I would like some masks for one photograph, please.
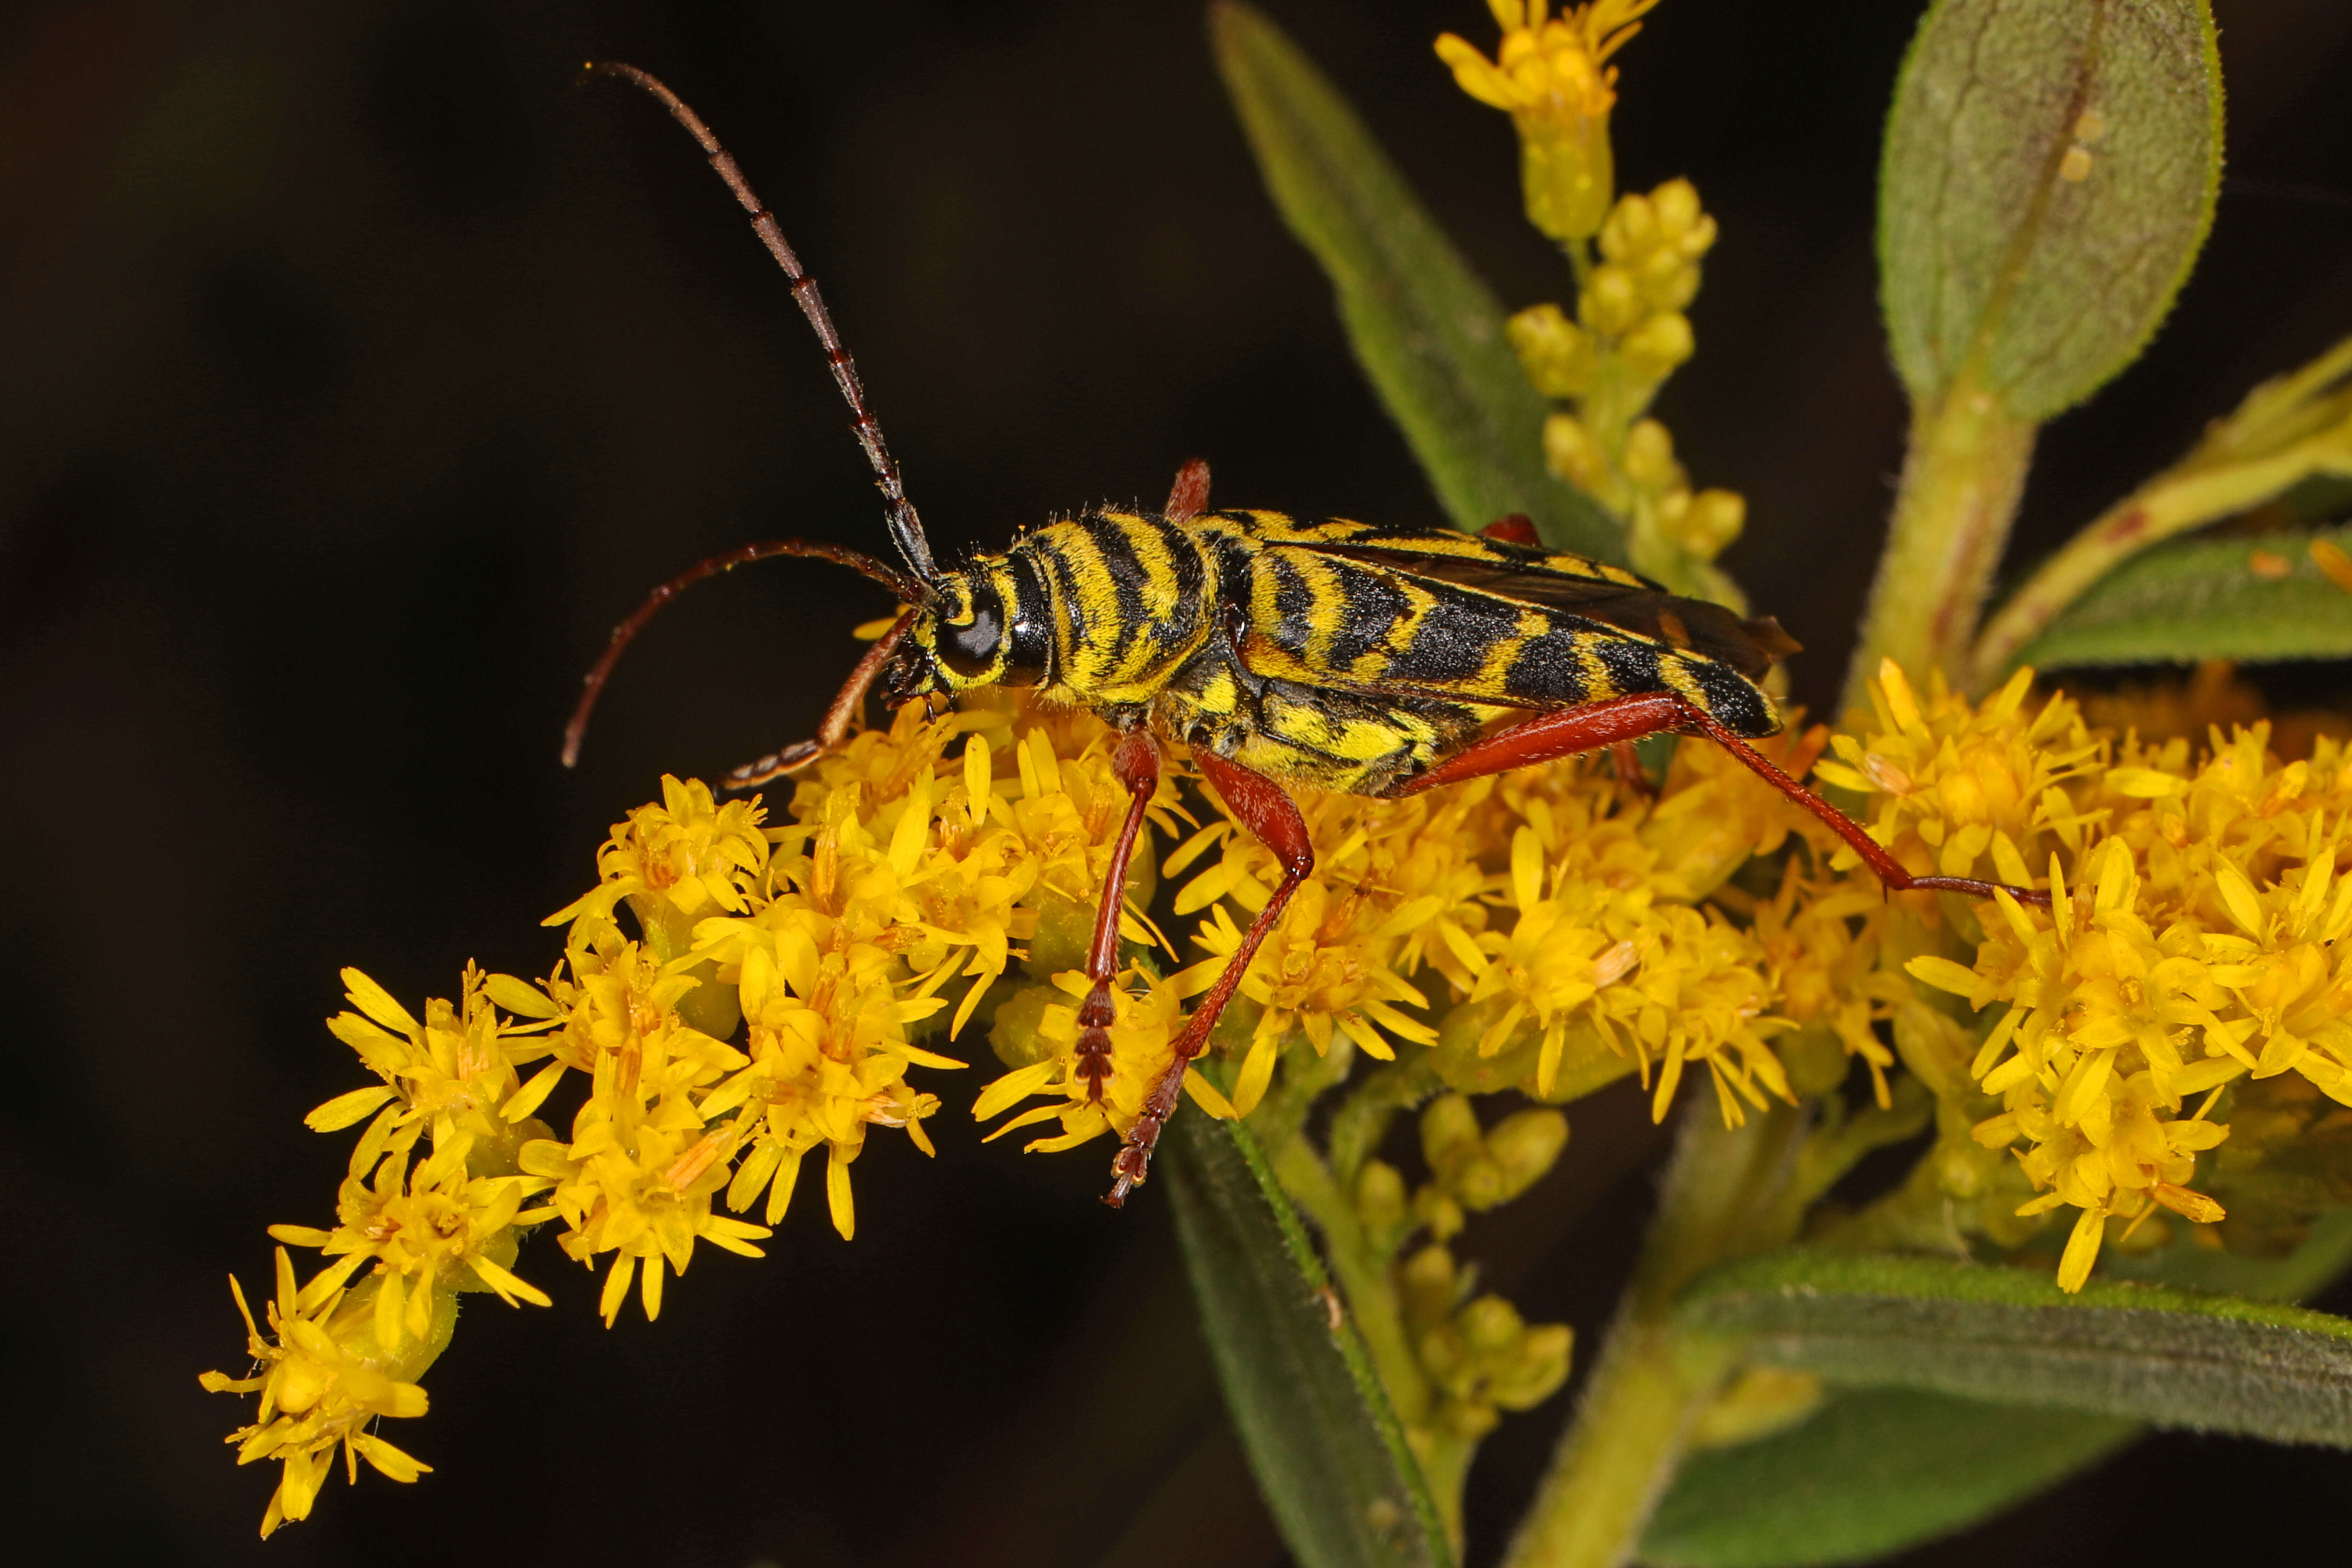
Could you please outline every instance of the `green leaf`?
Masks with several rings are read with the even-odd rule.
[[[2116,1450],[2143,1429],[2136,1421],[2083,1412],[1991,1404],[1918,1389],[1834,1389],[1819,1411],[1794,1427],[1742,1447],[1699,1454],[1680,1471],[1644,1541],[1643,1558],[1664,1568],[1748,1568],[1866,1560],[1897,1552],[2005,1510]],[[2201,1289],[2286,1301],[2313,1296],[2352,1265],[2352,1207],[2324,1213],[2303,1245],[2287,1257],[2264,1260],[2187,1244],[2103,1258],[2105,1273]]]
[[[1334,1324],[1328,1279],[1296,1213],[1278,1187],[1255,1139],[1245,1128],[1193,1111],[1173,1120],[1163,1155],[1190,1276],[1229,1412],[1273,1514],[1301,1568],[1444,1568],[1451,1562],[1437,1514],[1353,1323],[1343,1316]]]
[[[1913,1387],[2010,1404],[2046,1405],[2281,1441],[2352,1447],[2352,1321],[2297,1308],[2147,1285],[2097,1280],[2071,1297],[2040,1273],[1937,1260],[1791,1249],[1709,1275],[1676,1308],[1676,1321],[1690,1331],[1742,1337],[1758,1361],[1814,1372],[1839,1384]]]
[[[1659,1568],[1779,1568],[1870,1561],[1955,1530],[2056,1483],[2126,1444],[2143,1429],[2128,1419],[2069,1411],[2021,1409],[1908,1388],[1833,1391],[1820,1411],[1794,1428],[1742,1446],[1700,1453],[1685,1463],[1644,1535],[1640,1560]]]
[[[2330,578],[2313,553],[2313,545],[2352,552],[2352,527],[2252,536],[2189,539],[2154,547],[2120,563],[2066,607],[2013,661],[2044,668],[2222,658],[2245,661],[2336,658],[2352,656],[2352,587]]]
[[[1334,285],[1343,322],[1369,378],[1411,446],[1453,522],[1472,531],[1512,512],[1526,514],[1549,545],[1617,563],[1626,559],[1622,528],[1596,500],[1549,473],[1541,459],[1540,437],[1549,405],[1530,385],[1505,337],[1503,309],[1447,239],[1344,99],[1276,25],[1246,5],[1226,3],[1212,6],[1211,26],[1217,63],[1276,205],[1288,226],[1317,258]]]
[[[2198,0],[1937,0],[1923,20],[1899,77],[1882,162],[1879,243],[1885,308],[1895,363],[1916,403],[1935,404],[1966,369],[2018,419],[2043,420],[2081,401],[2137,356],[2185,279],[2211,220],[2221,157],[2221,84],[2210,12]]]

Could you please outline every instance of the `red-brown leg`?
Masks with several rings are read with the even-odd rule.
[[[1113,776],[1129,792],[1130,801],[1107,875],[1087,963],[1091,988],[1077,1011],[1076,1075],[1087,1081],[1089,1102],[1100,1103],[1104,1083],[1112,1071],[1112,1044],[1108,1029],[1116,1016],[1112,987],[1118,969],[1119,919],[1123,908],[1129,864],[1148,807],[1159,782],[1159,751],[1149,731],[1139,726],[1123,732],[1112,757]]]
[[[1541,712],[1482,738],[1402,785],[1394,793],[1402,795],[1586,752],[1614,748],[1652,735],[1687,728],[1689,706],[1673,693],[1638,693],[1562,710]]]
[[[1658,793],[1643,766],[1633,742],[1617,742],[1609,748],[1613,771],[1620,784],[1642,800],[1654,800]]]
[[[827,710],[815,739],[799,742],[751,763],[731,769],[722,778],[722,786],[733,790],[751,788],[801,770],[840,745],[861,710],[868,689],[911,625],[916,612],[906,611],[860,660]]]
[[[1210,469],[1205,460],[1195,458],[1187,461],[1180,469],[1173,482],[1163,513],[1164,520],[1171,523],[1181,523],[1207,508],[1210,486]]]
[[[1130,1191],[1144,1181],[1158,1138],[1180,1101],[1188,1064],[1205,1049],[1210,1032],[1231,999],[1259,947],[1315,863],[1307,829],[1297,805],[1273,782],[1243,766],[1198,749],[1192,758],[1235,817],[1281,860],[1283,874],[1267,903],[1244,932],[1238,949],[1191,1016],[1175,1041],[1173,1060],[1155,1081],[1113,1164],[1114,1184],[1105,1202],[1120,1207]]]
[[[2021,903],[2049,908],[2049,893],[1965,878],[1913,875],[1858,824],[1789,776],[1741,738],[1702,710],[1672,693],[1641,693],[1538,715],[1480,740],[1407,784],[1396,793],[1405,795],[1615,745],[1663,731],[1696,731],[1724,746],[1747,767],[1832,830],[1862,858],[1884,884],[1892,890],[1946,890],[1986,898],[2004,889]]]

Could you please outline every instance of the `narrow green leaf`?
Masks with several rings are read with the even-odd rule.
[[[1273,1514],[1301,1568],[1444,1568],[1450,1562],[1438,1516],[1352,1321],[1333,1316],[1328,1279],[1294,1209],[1279,1189],[1254,1137],[1244,1127],[1192,1111],[1173,1120],[1163,1155],[1190,1275],[1229,1412]]]
[[[2312,548],[2352,553],[2352,527],[2242,537],[2192,538],[2154,547],[2122,563],[2066,607],[2013,661],[2044,668],[2226,658],[2249,662],[2352,657],[2352,584],[2330,577]]]
[[[1440,229],[1339,92],[1272,22],[1246,5],[1226,2],[1211,7],[1211,28],[1218,65],[1276,205],[1288,226],[1317,258],[1334,285],[1343,322],[1370,381],[1402,429],[1454,523],[1473,531],[1511,512],[1526,514],[1550,546],[1615,562],[1626,559],[1622,528],[1597,501],[1546,471],[1540,456],[1540,432],[1549,406],[1529,384],[1504,333],[1504,310]]]
[[[1925,1259],[1792,1249],[1721,1270],[1700,1282],[1677,1310],[1678,1322],[1692,1331],[1741,1336],[1759,1362],[1816,1372],[1835,1384],[1918,1388],[2011,1404],[2046,1405],[2276,1440],[2352,1447],[2352,1321],[2297,1308],[2147,1285],[2099,1281],[2069,1297],[2046,1277],[2020,1270]]]
[[[1640,1560],[1657,1568],[1782,1568],[1871,1561],[1959,1528],[2056,1483],[2131,1441],[2143,1428],[2129,1419],[2062,1410],[2021,1409],[1908,1388],[1834,1391],[1820,1411],[1793,1429],[1738,1447],[1698,1454],[1685,1465],[1645,1533]]]
[[[1967,366],[2015,418],[2043,420],[2079,402],[2136,358],[2183,283],[2210,223],[2221,160],[2221,87],[2211,14],[2202,0],[1937,0],[1924,18],[1899,75],[1882,163],[1879,242],[1885,315],[1896,364],[1916,403],[1934,404]]]
[[[1959,1529],[2044,1490],[2117,1448],[2145,1428],[2124,1418],[2051,1408],[1993,1404],[1917,1389],[1835,1389],[1819,1411],[1798,1426],[1742,1447],[1697,1455],[1679,1473],[1645,1540],[1643,1558],[1664,1568],[1792,1568],[1797,1564],[1871,1560]],[[2185,1244],[2102,1260],[2107,1274],[2278,1301],[2314,1296],[2352,1265],[2352,1207],[2323,1214],[2302,1246],[2287,1257],[2265,1260]]]

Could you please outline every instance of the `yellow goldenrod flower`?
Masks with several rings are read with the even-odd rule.
[[[1607,127],[1618,72],[1605,62],[1639,30],[1639,19],[1658,0],[1600,0],[1549,16],[1549,0],[1488,0],[1503,33],[1496,59],[1489,60],[1457,35],[1443,34],[1434,46],[1464,90],[1478,100],[1511,113],[1521,142],[1524,195],[1529,218],[1545,233],[1560,241],[1581,238],[1598,232],[1611,205],[1614,170]]]
[[[1843,788],[1878,796],[1869,833],[1916,874],[1967,877],[2028,887],[2053,848],[2081,849],[2087,823],[2063,784],[2097,771],[2105,754],[2070,699],[2054,694],[2032,716],[2023,712],[2033,673],[2023,668],[1979,708],[1948,690],[1939,672],[1931,674],[1927,701],[1921,702],[1902,670],[1889,660],[1870,688],[1877,722],[1868,741],[1843,733],[1832,742],[1840,762],[1817,763],[1815,775]],[[1851,850],[1842,850],[1832,863],[1842,870],[1860,863]]]
[[[1540,1097],[1552,1093],[1572,1026],[1590,1028],[1650,1080],[1650,1068],[1658,1065],[1653,1111],[1663,1119],[1688,1062],[1704,1062],[1713,1074],[1726,1121],[1742,1121],[1741,1099],[1761,1108],[1766,1091],[1788,1099],[1786,1079],[1765,1037],[1786,1024],[1769,1016],[1770,999],[1754,936],[1685,902],[1693,889],[1643,838],[1641,807],[1619,809],[1615,786],[1587,766],[1508,779],[1497,797],[1522,818],[1511,835],[1507,873],[1497,898],[1517,914],[1507,931],[1489,931],[1475,944],[1485,959],[1466,1001],[1497,1009],[1477,1037],[1478,1054],[1492,1058],[1524,1026],[1541,1036],[1533,1087]]]
[[[1114,1021],[1108,1026],[1113,1047],[1111,1071],[1098,1090],[1078,1072],[1076,1005],[1091,986],[1082,970],[1060,972],[1047,986],[1032,988],[1006,1005],[1028,1016],[1017,1025],[1034,1039],[1034,1059],[986,1085],[973,1107],[974,1118],[984,1121],[1034,1095],[1051,1096],[1053,1102],[1029,1109],[1000,1124],[987,1135],[992,1140],[1024,1127],[1055,1120],[1062,1131],[1024,1145],[1028,1152],[1056,1152],[1078,1146],[1108,1131],[1123,1135],[1138,1118],[1154,1079],[1170,1066],[1184,1011],[1177,988],[1164,980],[1152,983],[1139,995],[1124,975],[1113,990]],[[1184,1083],[1190,1096],[1209,1114],[1229,1119],[1234,1110],[1196,1070],[1188,1070]]]
[[[937,1111],[938,1097],[912,1089],[904,1077],[910,1065],[955,1069],[965,1064],[909,1045],[906,1027],[947,1005],[940,997],[901,996],[891,977],[892,954],[870,942],[821,954],[804,920],[767,923],[782,904],[768,910],[757,933],[730,948],[739,967],[743,1012],[750,1025],[750,1060],[699,1105],[706,1119],[741,1105],[734,1128],[751,1127],[750,1150],[728,1190],[729,1206],[742,1211],[765,1189],[768,1225],[778,1224],[786,1211],[803,1153],[822,1144],[828,1148],[827,1195],[834,1224],[845,1239],[855,1234],[847,1168],[862,1151],[867,1125],[904,1128],[926,1155],[933,1152],[920,1121]]]
[[[438,1146],[463,1135],[481,1146],[484,1158],[511,1170],[526,1121],[561,1073],[560,1066],[542,1070],[528,1087],[520,1082],[518,1068],[551,1054],[541,1033],[552,1010],[532,986],[505,975],[488,976],[469,963],[458,1004],[431,998],[421,1024],[373,979],[353,967],[341,972],[353,1008],[329,1020],[329,1029],[384,1080],[384,1086],[351,1091],[317,1107],[305,1120],[315,1131],[338,1131],[376,1113],[354,1148],[350,1168],[353,1176],[365,1176],[386,1152],[404,1155],[429,1127]],[[493,1000],[533,1019],[520,1024],[499,1018]]]
[[[625,899],[649,942],[666,962],[686,949],[697,921],[711,913],[741,911],[747,889],[765,865],[769,847],[759,827],[763,815],[757,800],[735,799],[719,805],[706,784],[664,775],[662,805],[638,807],[618,825],[598,856],[599,886],[547,921],[547,924],[572,923],[573,942],[586,945],[611,927],[612,910]]]
[[[378,1321],[373,1279],[349,1292],[336,1287],[306,1302],[310,1291],[298,1292],[291,1259],[282,1247],[277,1252],[277,1291],[266,1307],[270,1333],[266,1336],[255,1323],[240,1286],[232,1276],[231,1286],[258,1371],[243,1379],[211,1371],[200,1375],[200,1384],[209,1392],[259,1393],[260,1402],[254,1423],[230,1435],[241,1464],[273,1458],[282,1463],[281,1480],[265,1513],[260,1533],[266,1538],[282,1522],[307,1518],[337,1445],[344,1448],[348,1474],[354,1482],[360,1458],[394,1480],[407,1482],[431,1468],[366,1428],[382,1417],[416,1418],[427,1411],[426,1394],[415,1382],[445,1346],[455,1320],[454,1294],[436,1292],[425,1335],[406,1338],[399,1350],[387,1352],[374,1336]]]
[[[556,991],[555,1000],[566,1006],[564,1035],[570,1053],[589,1062],[590,1095],[575,1115],[569,1143],[541,1138],[522,1145],[521,1170],[551,1187],[546,1206],[524,1218],[562,1216],[568,1227],[559,1245],[583,1264],[609,1250],[620,1254],[608,1272],[600,1308],[608,1324],[614,1321],[640,1262],[644,1267],[641,1300],[648,1319],[659,1314],[664,1266],[683,1274],[698,1238],[753,1257],[768,1229],[712,1214],[710,1196],[726,1184],[740,1131],[733,1122],[706,1130],[701,1094],[748,1061],[743,1053],[688,1026],[676,1012],[678,1000],[698,984],[693,977],[665,971],[639,944],[625,942],[609,960]]]
[[[1827,883],[1805,877],[1796,859],[1786,864],[1779,894],[1756,907],[1751,931],[1762,952],[1778,1013],[1799,1030],[1818,1029],[1835,1040],[1846,1058],[1863,1060],[1872,1077],[1874,1100],[1882,1110],[1893,1104],[1887,1073],[1896,1060],[1875,1026],[1892,1018],[1901,995],[1889,994],[1889,977],[1875,973],[1885,900],[1883,889],[1870,873],[1856,870]]]
[[[2352,965],[2336,945],[2352,928],[2352,879],[2340,875],[2352,805],[2352,758],[2325,740],[2306,762],[2284,763],[2267,749],[2267,726],[2212,736],[2210,751],[2192,760],[2187,741],[2112,746],[2087,731],[2063,698],[2024,713],[2024,674],[1977,710],[1937,687],[1923,708],[1891,667],[1874,693],[1887,733],[1841,743],[1844,777],[1889,795],[1874,833],[1901,854],[1937,855],[1939,868],[1990,857],[2002,879],[2022,883],[2026,854],[2045,857],[2053,907],[2045,913],[1999,897],[1973,965],[1930,953],[1908,961],[1911,975],[1980,1007],[2006,1002],[1972,1064],[1972,1075],[2003,1109],[1974,1130],[1988,1149],[2021,1144],[2021,1165],[2041,1192],[2021,1215],[2069,1205],[2080,1211],[2059,1268],[2062,1286],[2078,1289],[2095,1264],[2109,1218],[2136,1223],[2162,1205],[2199,1224],[2222,1219],[2221,1205],[2190,1187],[2198,1155],[2228,1137],[2227,1124],[2209,1118],[2231,1080],[2296,1072],[2334,1099],[2352,1104]]]
[[[387,1154],[370,1179],[355,1174],[345,1180],[338,1203],[340,1223],[332,1232],[295,1226],[272,1226],[271,1236],[291,1245],[320,1248],[328,1258],[341,1258],[313,1280],[306,1295],[337,1288],[363,1263],[377,1264],[375,1335],[378,1345],[396,1351],[406,1337],[422,1340],[428,1332],[436,1289],[485,1288],[507,1301],[550,1305],[547,1295],[509,1271],[517,1246],[515,1228],[523,1201],[548,1184],[519,1174],[469,1175],[475,1140],[461,1133],[435,1144],[432,1154],[411,1172],[405,1153]]]
[[[1276,1055],[1296,1029],[1323,1056],[1336,1036],[1378,1059],[1394,1059],[1390,1036],[1422,1047],[1435,1043],[1436,1030],[1399,1005],[1426,1010],[1428,997],[1405,977],[1425,958],[1440,959],[1441,974],[1476,956],[1470,932],[1485,923],[1476,899],[1488,879],[1475,862],[1470,817],[1488,790],[1392,801],[1327,795],[1304,804],[1318,859],[1244,979],[1240,994],[1258,1010],[1252,1040],[1234,1086],[1234,1108],[1244,1116],[1257,1104],[1271,1079]],[[1223,904],[1229,898],[1246,919],[1264,908],[1279,876],[1272,852],[1228,819],[1206,826],[1167,860],[1166,874],[1181,875],[1208,848],[1220,854],[1180,889],[1173,908],[1179,916],[1211,909],[1195,939],[1210,957],[1176,977],[1181,994],[1206,989],[1241,942],[1242,924]]]

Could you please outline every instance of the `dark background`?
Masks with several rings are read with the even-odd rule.
[[[358,963],[409,1002],[451,991],[464,960],[533,973],[555,950],[536,921],[587,885],[603,828],[668,770],[708,773],[807,731],[880,598],[845,574],[782,564],[704,589],[638,645],[575,776],[554,763],[561,719],[607,626],[655,580],[740,539],[797,531],[880,548],[877,504],[820,362],[771,266],[677,128],[633,92],[573,81],[583,56],[628,58],[669,78],[728,140],[826,289],[943,551],[1099,500],[1157,500],[1181,458],[1211,458],[1222,500],[1384,520],[1434,519],[1433,500],[1353,368],[1318,275],[1275,220],[1218,90],[1195,4],[356,4],[22,0],[0,15],[0,713],[8,889],[0,909],[7,1089],[0,1098],[0,1343],[19,1458],[3,1469],[12,1558],[62,1563],[1276,1563],[1282,1556],[1218,1410],[1159,1193],[1116,1216],[1097,1203],[1108,1147],[1061,1159],[982,1147],[951,1093],[934,1166],[892,1138],[858,1164],[860,1236],[844,1246],[806,1194],[759,1264],[705,1250],[656,1325],[596,1322],[593,1282],[541,1240],[520,1268],[558,1296],[550,1311],[476,1303],[429,1382],[433,1414],[390,1435],[438,1468],[416,1488],[333,1482],[310,1521],[253,1543],[276,1466],[236,1470],[218,1439],[251,1405],[199,1393],[198,1370],[243,1365],[226,1272],[267,1290],[269,1223],[324,1220],[349,1142],[306,1132],[300,1113],[359,1078],[319,1021],[340,1005],[337,966]],[[1875,324],[1869,227],[1876,131],[1916,5],[1668,0],[1625,57],[1616,140],[1628,186],[1688,173],[1723,225],[1695,318],[1701,351],[1661,405],[1696,480],[1744,490],[1752,522],[1727,563],[1805,643],[1800,695],[1827,700],[1877,547],[1905,416]],[[2177,451],[2249,386],[2352,328],[2352,7],[2221,0],[2234,175],[2202,267],[2146,361],[2047,437],[2020,537],[2030,557]],[[1917,1562],[2063,1564],[2255,1557],[2340,1514],[2345,1458],[2177,1436],[2161,1439]],[[1521,220],[1507,121],[1458,95],[1429,48],[1441,26],[1493,38],[1469,0],[1272,0],[1272,9],[1360,104],[1454,235],[1513,306],[1563,293],[1562,268]],[[1589,1353],[1638,1231],[1657,1142],[1631,1096],[1580,1108],[1575,1149],[1544,1191],[1467,1237],[1534,1318],[1571,1318]],[[1473,1561],[1491,1561],[1565,1414],[1559,1399],[1495,1437],[1471,1484]]]

